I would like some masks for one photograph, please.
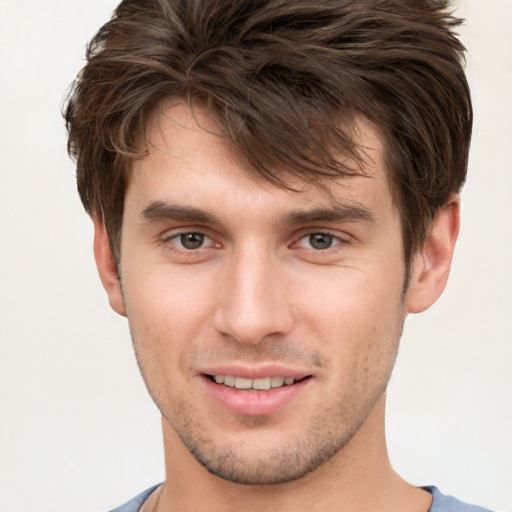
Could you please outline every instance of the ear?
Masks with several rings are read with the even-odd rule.
[[[432,223],[424,244],[414,259],[410,284],[406,300],[406,308],[408,313],[419,313],[430,307],[440,296],[445,288],[449,275],[455,244],[459,233],[460,217],[460,202],[459,197],[454,195],[450,199],[448,203],[440,209]]]
[[[94,252],[96,263],[101,281],[107,293],[110,305],[114,311],[123,316],[127,316],[121,289],[121,284],[114,259],[110,249],[109,240],[103,220],[95,216],[93,220],[94,224]]]

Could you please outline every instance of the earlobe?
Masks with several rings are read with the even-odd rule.
[[[126,312],[121,289],[121,285],[116,266],[110,247],[108,237],[104,223],[102,219],[94,217],[94,254],[100,278],[108,296],[109,302],[113,310],[122,316],[126,316]]]
[[[406,308],[408,313],[419,313],[429,308],[440,296],[445,288],[449,275],[453,253],[459,230],[460,220],[460,202],[459,197],[454,195],[447,204],[440,209],[432,223],[423,247],[419,251],[413,261],[411,280],[406,300]]]

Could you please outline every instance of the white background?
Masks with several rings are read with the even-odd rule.
[[[59,112],[64,91],[82,65],[85,44],[115,6],[114,0],[0,0],[0,512],[105,512],[164,477],[158,412],[148,397],[136,368],[125,320],[110,311],[93,264],[91,223],[83,212],[75,191],[73,166],[66,156],[64,127]],[[389,391],[388,434],[392,461],[399,472],[415,484],[436,483],[444,492],[502,511],[512,511],[512,159],[512,0],[461,0],[458,12],[468,20],[462,36],[469,50],[468,72],[473,91],[475,108],[475,132],[468,183],[463,194],[463,224],[450,284],[444,296],[430,311],[408,320],[397,366]]]

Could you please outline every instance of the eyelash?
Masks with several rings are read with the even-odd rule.
[[[170,244],[174,250],[184,253],[193,253],[202,249],[215,248],[221,247],[221,244],[215,242],[213,238],[200,231],[194,231],[192,230],[175,233],[163,239],[164,243]],[[292,248],[297,247],[317,253],[325,253],[337,247],[338,245],[347,244],[348,242],[340,237],[328,231],[322,231],[311,231],[298,238],[298,240],[291,245]],[[197,247],[184,247],[184,237],[196,236],[201,238]],[[328,246],[323,248],[316,248],[312,246],[313,237],[318,237],[317,241],[321,243],[321,237],[327,238]],[[302,245],[303,241],[307,241],[308,246]],[[207,241],[207,245],[203,244]]]
[[[184,252],[194,252],[201,249],[208,248],[203,246],[203,242],[207,240],[211,242],[209,245],[214,246],[220,246],[220,244],[216,244],[212,238],[205,234],[199,231],[188,231],[176,233],[164,238],[164,243],[169,243],[174,246],[177,246],[177,250]],[[190,236],[194,235],[202,238],[202,242],[200,247],[194,248],[188,248],[183,246],[184,237]],[[177,239],[180,242],[176,242]]]
[[[335,248],[336,246],[347,243],[347,241],[327,231],[313,231],[315,232],[310,232],[301,237],[295,245],[299,246],[302,241],[308,240],[309,247],[302,246],[304,249],[320,253],[328,251]],[[323,237],[327,238],[329,242],[329,247],[319,248],[312,247],[312,243],[313,237]],[[319,241],[319,239],[316,240]]]

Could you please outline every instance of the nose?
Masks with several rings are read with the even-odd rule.
[[[217,331],[241,343],[250,344],[255,344],[272,335],[283,335],[289,333],[293,327],[294,317],[293,309],[287,293],[286,278],[276,258],[264,250],[260,251],[249,249],[245,251],[239,251],[227,265],[223,280],[219,284],[218,302],[214,318],[214,325]]]

